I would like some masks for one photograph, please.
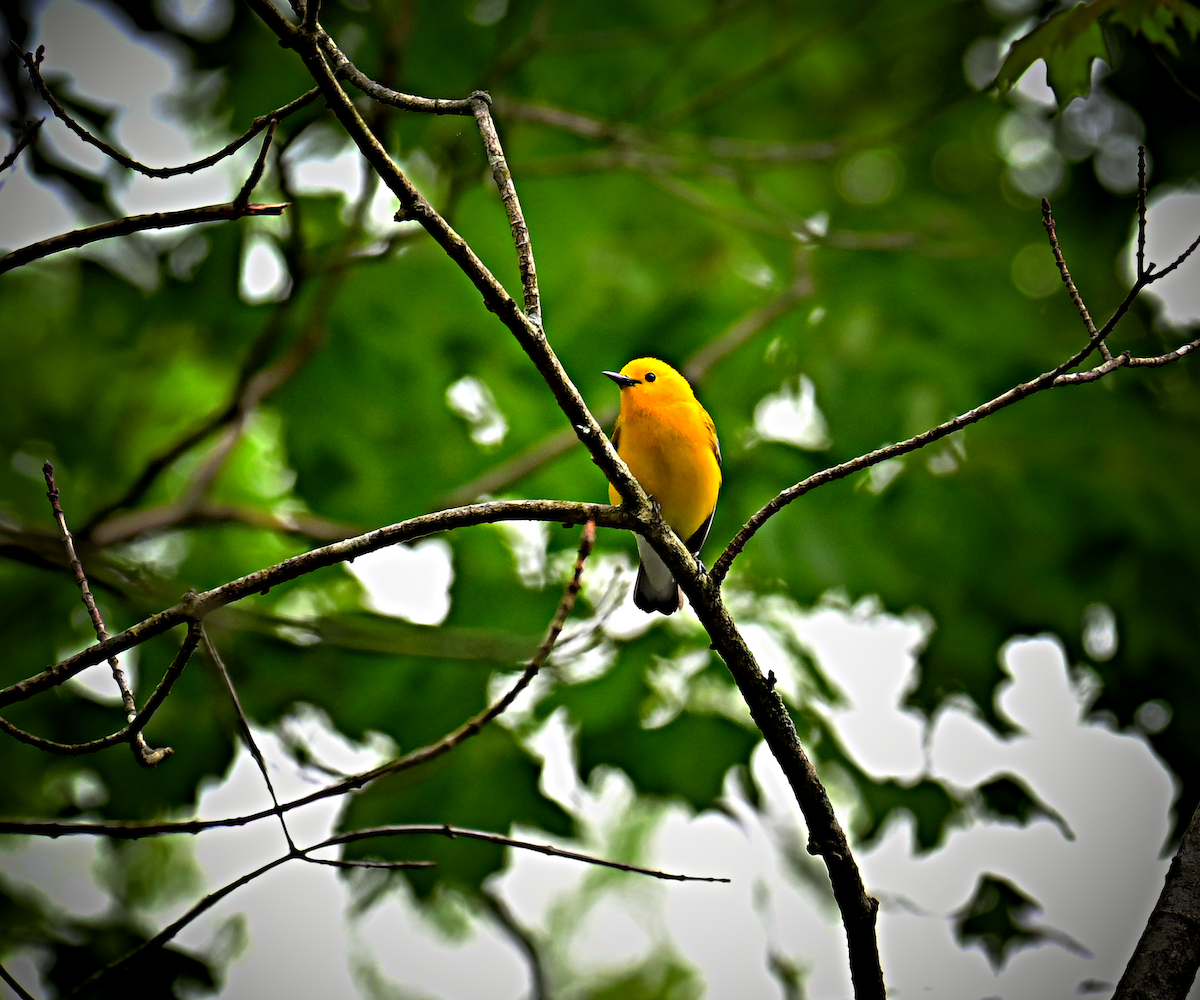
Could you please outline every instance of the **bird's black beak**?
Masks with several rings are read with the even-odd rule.
[[[625,389],[641,383],[640,380],[631,378],[617,372],[609,371],[605,371],[602,373],[611,379],[622,389]]]

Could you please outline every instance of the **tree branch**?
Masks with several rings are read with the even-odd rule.
[[[48,495],[68,559],[97,637],[102,643],[109,638],[106,628],[89,587],[86,575],[76,553],[72,536],[67,524],[60,502],[52,464],[47,460],[42,467]],[[139,730],[132,730],[129,739],[136,760],[143,766],[155,766],[174,752],[169,746],[152,751]],[[117,685],[125,712],[127,724],[132,725],[137,716],[136,704],[124,673],[116,656],[110,656],[109,662],[114,680]]]
[[[252,733],[248,720],[224,663],[207,632],[201,624],[200,633],[206,653],[216,669],[230,698],[236,714],[241,735],[262,776],[274,806],[273,812],[277,815],[290,853],[296,854],[296,846],[291,836],[263,755]]]
[[[1200,967],[1200,807],[1194,814],[1169,869],[1161,894],[1113,995],[1113,1000],[1185,1000]]]
[[[13,147],[0,163],[0,173],[13,165],[22,151],[35,140],[45,119],[37,119],[14,124],[15,139]]]
[[[1154,273],[1154,264],[1149,264],[1102,328],[1096,330],[1084,308],[1082,314],[1093,332],[1085,346],[1057,367],[1010,389],[995,398],[940,425],[908,439],[876,450],[819,472],[781,492],[751,517],[730,542],[714,564],[711,576],[719,584],[727,574],[733,561],[763,524],[786,506],[813,489],[885,461],[922,448],[1033,394],[1055,387],[1097,380],[1120,367],[1160,367],[1186,357],[1196,349],[1195,343],[1185,345],[1172,352],[1155,358],[1111,357],[1089,372],[1068,374],[1104,342],[1144,288],[1179,266],[1200,244],[1199,238],[1167,268]],[[1058,249],[1048,202],[1043,207],[1045,223],[1053,248]]]
[[[95,147],[117,163],[151,177],[164,179],[206,169],[234,153],[251,140],[272,122],[278,122],[311,103],[319,96],[319,88],[314,88],[287,104],[252,121],[250,129],[218,151],[193,162],[173,167],[150,167],[126,155],[94,135],[73,119],[59,103],[50,90],[40,72],[40,66],[44,58],[45,46],[39,46],[35,54],[23,51],[14,43],[12,47],[24,64],[31,81],[43,100],[60,120],[83,141]]]
[[[231,202],[171,212],[159,212],[136,216],[129,216],[61,234],[0,256],[0,274],[53,254],[86,245],[98,241],[142,231],[237,219],[250,216],[280,215],[287,207],[289,203],[237,205]]]
[[[493,501],[445,510],[404,521],[316,549],[238,579],[201,594],[189,593],[181,602],[29,678],[0,690],[0,708],[29,698],[59,684],[95,663],[187,622],[201,620],[217,608],[319,569],[395,544],[466,526],[512,520],[529,520],[581,524],[592,519],[599,526],[632,529],[638,525],[633,515],[624,509],[603,504],[543,500]]]
[[[318,47],[288,22],[267,0],[247,0],[285,47],[293,48],[300,56],[345,130],[399,201],[404,218],[418,221],[476,286],[487,308],[499,317],[533,362],[554,395],[559,406],[596,463],[616,487],[632,511],[642,518],[656,517],[645,493],[617,455],[551,348],[540,325],[525,314],[469,246],[415,188],[382,147],[338,83]]]
[[[21,985],[1,964],[0,966],[0,976],[4,981],[13,991],[20,1000],[36,1000],[27,990],[25,990]]]
[[[490,110],[490,96],[483,92],[476,92],[471,99],[474,115],[487,153],[489,166],[507,213],[517,253],[519,270],[522,280],[525,313],[536,326],[542,327],[542,315],[535,263],[528,229]]]
[[[200,640],[200,624],[192,621],[181,648],[163,676],[147,703],[124,728],[103,738],[79,744],[63,744],[41,738],[21,730],[5,720],[0,719],[0,729],[22,742],[45,751],[66,756],[80,756],[96,752],[117,744],[139,738],[143,730],[170,693],[175,683],[187,665]]]

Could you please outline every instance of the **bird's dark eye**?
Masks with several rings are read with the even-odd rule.
[[[656,379],[656,375],[652,372],[645,374],[645,382],[654,382]]]

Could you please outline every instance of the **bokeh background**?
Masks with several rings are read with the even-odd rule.
[[[1056,95],[1039,60],[1002,96],[991,85],[1010,45],[1055,9],[1025,2],[573,2],[326,0],[321,20],[361,68],[395,88],[435,97],[488,88],[535,244],[549,340],[597,414],[612,414],[617,392],[600,371],[650,353],[689,371],[720,432],[726,479],[707,553],[709,560],[762,502],[815,470],[925,429],[1061,362],[1085,340],[1047,249],[1037,200],[1052,197],[1066,259],[1094,315],[1104,318],[1131,284],[1138,143],[1149,147],[1149,258],[1164,266],[1200,232],[1200,109],[1195,7],[1151,5],[1162,31],[1105,21],[1100,61],[1076,53],[1086,96]],[[1109,996],[1155,899],[1177,838],[1199,800],[1199,392],[1195,365],[1187,362],[1035,396],[932,448],[810,494],[771,521],[737,562],[725,594],[764,667],[774,670],[882,905],[879,931],[886,977],[898,996]],[[482,495],[603,500],[606,485],[580,448],[557,448],[565,423],[530,363],[439,248],[406,223],[319,101],[283,122],[255,200],[292,202],[284,216],[142,235],[58,256],[0,277],[0,615],[5,685],[91,643],[90,627],[53,533],[40,464],[50,458],[111,632],[201,590],[330,540]],[[375,823],[450,822],[732,882],[676,885],[463,842],[373,841],[346,855],[438,860],[429,872],[344,874],[294,862],[238,891],[195,923],[143,975],[144,996],[584,997],[849,997],[839,918],[793,800],[693,616],[644,616],[627,601],[635,555],[630,538],[602,531],[580,604],[550,669],[502,721],[434,765],[292,814],[298,841]],[[536,524],[477,527],[323,571],[221,611],[208,622],[286,798],[437,739],[484,706],[537,644],[573,562],[577,531]],[[45,44],[44,72],[61,101],[99,134],[154,167],[205,155],[312,83],[245,6],[226,0],[4,2],[2,32],[27,50]],[[0,840],[0,960],[35,996],[58,996],[216,889],[285,849],[278,827],[263,825],[119,845],[89,838]],[[140,818],[238,815],[270,803],[212,665],[198,656],[146,735],[177,754],[154,771],[139,770],[123,748],[72,760],[0,740],[4,816]],[[8,249],[104,218],[229,200],[249,170],[258,141],[212,170],[162,182],[121,169],[49,117],[9,52],[0,101],[9,120],[47,116],[40,138],[0,180],[0,244]],[[520,288],[507,226],[472,120],[406,114],[360,103],[398,163],[511,290]],[[100,736],[121,724],[105,666],[9,711],[12,723],[64,742]],[[1139,301],[1113,337],[1113,348],[1155,355],[1180,344],[1200,319],[1200,268],[1192,260]],[[147,691],[175,651],[166,637],[125,658]],[[159,456],[170,459],[140,496],[129,490]]]

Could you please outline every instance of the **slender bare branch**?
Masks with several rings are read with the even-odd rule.
[[[267,156],[271,146],[278,124],[277,120],[272,119],[269,124],[258,156],[248,177],[232,202],[235,206],[244,207],[249,201],[250,196],[262,176]]]
[[[513,520],[529,520],[579,524],[592,520],[602,527],[632,528],[638,525],[634,515],[624,509],[603,504],[542,500],[492,501],[424,515],[312,550],[278,564],[237,579],[205,593],[186,595],[181,602],[35,675],[0,690],[0,709],[62,683],[83,669],[186,622],[200,620],[218,608],[326,566],[333,565],[388,546],[471,525]]]
[[[45,751],[66,756],[81,756],[99,751],[122,742],[127,742],[138,737],[170,693],[175,683],[187,665],[200,640],[200,626],[198,622],[191,622],[183,644],[146,704],[128,724],[120,730],[100,739],[77,744],[64,744],[38,737],[14,726],[5,720],[0,719],[0,729],[22,742]]]
[[[1146,197],[1147,193],[1146,178],[1146,149],[1144,145],[1138,145],[1138,152],[1137,218],[1138,222],[1137,250],[1136,254],[1137,266],[1136,276],[1138,280],[1143,279],[1145,272]]]
[[[263,778],[271,798],[290,852],[295,853],[296,847],[286,822],[264,757],[252,733],[248,719],[224,663],[206,630],[201,624],[200,629],[202,641],[207,655],[216,668],[235,710],[242,737]]]
[[[47,460],[42,467],[47,489],[47,496],[50,501],[68,559],[95,632],[100,642],[106,641],[109,636],[89,586],[85,572],[75,550],[73,539],[60,503],[59,491],[55,482],[53,465]],[[130,743],[138,763],[144,766],[154,766],[174,753],[170,746],[151,751],[139,729],[130,732]],[[137,716],[136,703],[116,655],[109,657],[110,667],[124,707],[127,724],[132,725]]]
[[[251,6],[284,44],[297,52],[320,87],[333,112],[361,152],[398,199],[405,218],[417,220],[475,285],[485,304],[504,323],[537,368],[573,428],[588,449],[592,459],[618,489],[627,506],[643,518],[657,517],[646,495],[612,447],[548,343],[542,328],[526,315],[472,249],[417,190],[389,156],[338,83],[319,48],[295,28],[266,0],[248,0]]]
[[[326,847],[389,836],[424,835],[438,835],[453,839],[467,839],[500,845],[632,873],[646,875],[657,879],[684,882],[708,882],[729,883],[731,879],[720,877],[694,876],[668,873],[643,867],[603,859],[546,845],[533,843],[492,833],[466,829],[445,824],[422,824],[386,826],[359,830],[336,835],[306,850],[306,854]]]
[[[2,965],[0,965],[0,976],[4,981],[14,992],[20,1000],[36,1000]]]
[[[522,282],[525,313],[536,326],[542,326],[541,304],[532,246],[528,229],[490,109],[490,96],[481,91],[473,94],[471,100],[476,121],[487,153],[489,166],[507,213],[516,249]]]
[[[1061,249],[1049,201],[1043,197],[1042,204],[1043,225],[1047,233],[1053,255],[1062,279],[1075,306],[1088,332],[1089,338],[1096,338],[1097,331],[1091,316],[1072,278]],[[1102,340],[1097,344],[1104,360],[1111,360],[1112,354]],[[1139,278],[1142,272],[1139,256]]]
[[[1102,344],[1126,313],[1142,289],[1182,263],[1200,244],[1199,238],[1166,270],[1156,273],[1150,263],[1102,328],[1093,331],[1084,347],[1057,367],[1010,389],[989,401],[946,422],[908,439],[876,450],[819,472],[781,492],[751,517],[730,542],[714,564],[711,577],[718,584],[724,579],[733,561],[763,524],[787,505],[813,489],[878,464],[883,461],[909,453],[941,439],[1030,395],[1055,387],[1093,381],[1121,367],[1158,367],[1178,361],[1196,350],[1191,343],[1157,358],[1133,359],[1123,355],[1106,359],[1103,364],[1088,372],[1068,374]],[[1047,203],[1043,209],[1049,233],[1053,233],[1053,220]]]
[[[346,79],[363,93],[380,103],[406,110],[439,115],[474,115],[472,99],[433,99],[402,93],[381,85],[359,70],[323,29],[318,28],[318,36],[321,48],[333,64],[334,72],[338,79]],[[281,18],[276,21],[268,21],[268,25],[275,29]]]
[[[235,205],[231,202],[171,212],[159,212],[136,216],[129,216],[61,234],[16,250],[0,257],[0,274],[59,252],[80,247],[98,241],[143,231],[230,220],[251,216],[279,215],[288,207],[288,203]]]
[[[611,861],[580,853],[487,832],[451,826],[450,824],[385,826],[354,831],[333,836],[307,848],[294,850],[248,873],[210,894],[157,934],[115,962],[97,971],[66,995],[75,996],[125,971],[145,953],[163,946],[192,921],[235,890],[282,864],[294,859],[342,867],[399,868],[427,868],[432,862],[363,862],[310,858],[313,852],[335,846],[370,839],[395,836],[428,835],[442,836],[452,839],[466,839],[519,849],[665,880],[688,882],[730,882],[727,878],[682,875]]]
[[[40,45],[36,54],[21,51],[15,44],[14,49],[24,63],[31,81],[41,97],[59,119],[82,140],[98,149],[117,163],[151,177],[163,179],[199,171],[214,165],[234,153],[256,136],[273,121],[278,122],[313,102],[321,92],[314,88],[287,104],[267,114],[254,119],[249,129],[237,138],[216,152],[196,161],[173,167],[150,167],[126,155],[94,135],[76,121],[61,105],[53,95],[41,74],[40,67],[44,57],[45,47]]]
[[[0,163],[0,173],[13,165],[22,151],[35,140],[42,124],[45,119],[37,119],[14,124],[15,139],[13,147]]]

